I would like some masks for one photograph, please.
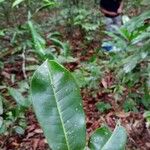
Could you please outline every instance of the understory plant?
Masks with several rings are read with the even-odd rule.
[[[61,34],[58,32],[51,32],[47,35],[46,39],[47,38],[51,44],[47,46],[46,44],[46,40],[41,36],[36,27],[36,26],[32,20],[29,20],[28,23],[29,29],[31,32],[32,37],[32,41],[35,53],[38,55],[41,60],[52,59],[56,59],[60,62],[62,63],[75,61],[76,60],[72,57],[71,56],[71,49],[69,43],[70,42],[64,42],[60,40]]]
[[[108,127],[102,127],[98,129],[94,132],[90,138],[89,142],[86,142],[86,132],[85,115],[83,110],[82,101],[79,88],[75,80],[70,72],[61,65],[54,60],[46,60],[36,71],[33,76],[31,83],[31,88],[32,102],[35,113],[38,120],[44,132],[44,134],[47,139],[49,145],[52,150],[84,150],[88,149],[95,150],[121,150],[125,149],[125,145],[127,136],[124,128],[119,124],[115,128],[114,132],[111,132]]]
[[[117,84],[122,85],[127,91],[128,89],[128,95],[126,96],[126,100],[130,99],[131,101],[135,100],[132,104],[136,103],[141,104],[143,105],[145,109],[149,110],[150,104],[150,92],[149,94],[150,86],[150,62],[149,64],[150,56],[150,49],[149,51],[150,43],[150,21],[149,23],[150,15],[150,11],[147,11],[132,19],[120,28],[116,28],[116,32],[114,33],[107,33],[112,37],[113,41],[112,39],[114,45],[119,48],[119,52],[109,54],[112,56],[111,57],[109,64],[111,64],[117,75]],[[133,91],[139,91],[137,92],[131,92]]]
[[[26,126],[27,126],[26,122],[25,113],[30,106],[30,96],[23,96],[25,95],[22,95],[26,93],[28,88],[26,83],[22,82],[19,87],[18,89],[13,88],[11,87],[7,87],[8,90],[7,97],[6,94],[0,94],[0,135],[11,136],[12,133],[17,133],[21,135],[24,134]],[[2,148],[1,145],[0,148]],[[8,98],[9,95],[9,100]],[[15,101],[16,103],[13,102]]]

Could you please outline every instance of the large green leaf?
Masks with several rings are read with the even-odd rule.
[[[36,115],[50,146],[54,150],[83,150],[85,146],[86,137],[85,122],[85,117],[82,106],[80,92],[78,87],[74,79],[69,71],[55,61],[49,61],[47,60],[38,68],[33,77],[31,85],[31,90],[33,105]]]
[[[91,137],[89,146],[91,149],[92,150],[124,150],[125,148],[126,141],[127,137],[125,129],[121,126],[117,126],[112,134],[111,132],[107,127],[103,127],[96,130]]]

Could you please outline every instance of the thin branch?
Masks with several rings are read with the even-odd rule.
[[[25,58],[25,47],[23,48],[22,59],[23,57],[22,66],[22,70],[24,78],[27,79],[27,76],[25,66],[26,61]]]

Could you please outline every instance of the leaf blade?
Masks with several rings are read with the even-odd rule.
[[[15,0],[12,5],[12,7],[14,7],[18,5],[24,1],[25,0]]]
[[[121,126],[116,126],[116,127],[113,133],[107,128],[109,127],[102,127],[96,130],[92,135],[90,139],[89,148],[90,146],[91,150],[111,150],[109,149],[114,150],[123,150],[125,149],[125,145],[127,137],[125,129]]]
[[[109,150],[107,149],[116,150],[124,150],[125,148],[126,141],[127,137],[125,129],[121,126],[117,126],[112,134],[110,138],[107,142],[102,149],[103,150]]]
[[[3,113],[3,107],[2,96],[0,94],[0,115],[4,114]]]
[[[21,106],[25,107],[29,107],[30,105],[30,100],[25,98],[22,94],[23,93],[19,92],[19,90],[12,88],[8,88],[8,90],[11,97],[12,95],[12,97],[16,102],[18,104]]]
[[[98,128],[92,135],[90,139],[89,148],[90,146],[91,150],[100,150],[104,145],[107,141],[111,135],[112,134],[110,130],[106,127],[101,127],[103,128]]]
[[[76,150],[76,149],[80,150],[84,149],[85,145],[85,119],[83,111],[81,104],[81,98],[80,93],[75,82],[73,78],[67,70],[54,61],[46,61],[35,73],[32,80],[31,89],[33,105],[35,110],[36,115],[44,131],[46,137],[51,148],[55,150]],[[78,134],[78,133],[80,133],[80,138]]]

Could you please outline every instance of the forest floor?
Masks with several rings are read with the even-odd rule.
[[[104,90],[105,86],[110,86],[114,81],[114,77],[112,73],[108,73],[103,80],[99,84],[101,90],[97,91],[96,96],[92,96],[92,92],[87,89],[82,89],[81,91],[83,99],[83,103],[86,116],[87,134],[87,139],[95,129],[103,125],[103,124],[107,124],[113,131],[118,120],[119,120],[126,129],[128,133],[128,137],[127,150],[150,150],[150,131],[146,127],[145,121],[143,117],[143,111],[139,111],[138,113],[131,112],[125,113],[124,111],[114,99],[113,94],[108,93]],[[7,136],[0,137],[0,142],[1,150],[48,150],[48,145],[46,140],[44,137],[43,132],[38,124],[32,109],[31,109],[26,112],[27,123],[27,127],[24,135],[20,135],[14,134]],[[82,48],[80,48],[81,42],[80,37],[74,37],[69,39],[73,50],[74,56],[79,58],[80,62],[88,60],[92,54],[94,54],[93,48],[94,49],[100,46],[98,42],[90,44],[93,46],[88,46],[86,55],[81,55]],[[5,78],[12,72],[16,74],[19,81],[23,79],[22,67],[18,59],[14,64],[6,63],[3,71],[1,72],[6,73],[0,75],[2,79],[7,81]],[[96,103],[102,100],[111,104],[112,108],[104,113],[99,112],[96,107]],[[78,62],[76,63],[71,63],[65,65],[71,71],[78,67]],[[7,60],[12,56],[8,53]],[[143,110],[141,107],[139,110]]]

